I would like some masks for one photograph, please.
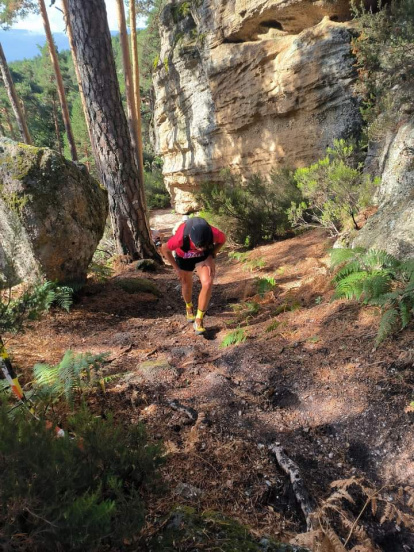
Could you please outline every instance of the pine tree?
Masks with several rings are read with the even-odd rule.
[[[62,113],[62,115],[70,147],[72,160],[77,161],[77,153],[72,131],[70,123],[70,119],[61,72],[59,65],[58,58],[50,27],[48,16],[44,0],[38,0],[39,4],[39,7],[45,30],[47,42],[56,78],[58,92]]]
[[[0,66],[5,88],[6,88],[11,105],[14,112],[19,129],[22,139],[27,144],[31,144],[32,142],[19,98],[18,98],[12,77],[11,76],[1,44],[0,45]]]
[[[108,191],[111,216],[114,228],[115,239],[121,253],[128,254],[133,258],[159,257],[151,240],[143,184],[139,176],[127,122],[123,108],[117,78],[104,0],[92,0],[86,3],[81,0],[68,0],[68,13],[76,51],[76,56],[87,106],[88,122],[102,180]]]

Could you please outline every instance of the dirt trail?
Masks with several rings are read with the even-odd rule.
[[[96,408],[103,412],[110,410],[127,423],[145,422],[152,437],[163,440],[169,453],[164,475],[170,486],[169,496],[156,502],[149,514],[152,522],[166,510],[170,501],[219,510],[245,522],[258,533],[285,538],[306,528],[289,484],[267,449],[269,443],[280,442],[299,466],[311,494],[319,501],[330,494],[329,483],[353,475],[366,478],[374,484],[414,484],[412,428],[414,417],[408,406],[413,397],[414,332],[412,327],[374,351],[374,339],[379,320],[376,311],[351,302],[331,301],[332,292],[326,254],[331,242],[322,231],[314,231],[283,242],[257,248],[249,256],[250,264],[230,259],[225,252],[219,257],[217,279],[206,322],[208,337],[195,336],[191,325],[185,324],[183,304],[173,271],[167,266],[152,274],[135,270],[135,264],[122,267],[116,276],[104,284],[90,283],[69,315],[56,311],[45,317],[22,337],[9,339],[7,344],[20,373],[29,374],[35,362],[58,362],[67,349],[96,352],[110,351],[110,373],[123,373],[110,384],[106,394],[91,398]],[[160,292],[160,298],[150,293],[128,293],[119,288],[119,279],[151,278]],[[385,527],[377,529],[377,541],[382,550],[404,550],[400,535]],[[245,342],[225,348],[219,346],[226,335],[236,328],[243,328],[247,337]],[[157,213],[151,225],[167,233],[178,217]],[[257,294],[257,280],[274,276],[277,287],[261,296]],[[264,267],[249,271],[256,259]]]

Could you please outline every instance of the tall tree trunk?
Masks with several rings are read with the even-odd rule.
[[[133,82],[130,56],[126,23],[125,13],[123,0],[116,0],[117,12],[122,56],[124,72],[126,94],[128,114],[128,122],[133,146],[136,156],[137,164],[139,167],[138,141],[137,130],[137,116],[135,104]]]
[[[133,149],[127,121],[123,109],[113,54],[104,0],[68,0],[68,12],[84,96],[86,101],[88,123],[91,130],[93,147],[98,157],[97,164],[103,183],[108,190],[111,218],[113,222],[115,237],[120,252],[129,254],[134,258],[159,257],[152,242],[146,210],[143,183],[140,179]]]
[[[31,145],[32,143],[26,122],[23,114],[20,102],[15,89],[14,83],[11,76],[1,43],[0,43],[0,67],[4,83],[12,108],[14,112],[21,136],[23,141],[27,144]],[[10,123],[9,127],[11,127]]]
[[[6,119],[7,125],[9,132],[11,138],[15,140],[18,139],[14,128],[11,121],[10,114],[9,110],[5,107],[3,107],[2,111],[4,114]]]
[[[71,127],[69,113],[65,95],[63,81],[60,69],[57,55],[51,31],[46,8],[44,0],[38,0],[40,12],[42,17],[49,51],[56,77],[59,98],[61,106],[63,120],[70,148],[72,160],[77,162],[77,152]]]
[[[62,0],[62,7],[69,43],[72,57],[79,91],[83,110],[90,141],[93,148],[92,141],[91,131],[89,127],[88,121],[86,104],[81,82],[81,78],[77,62],[75,45],[73,40],[73,36],[68,14],[68,5],[67,0]],[[88,171],[91,164],[87,163]],[[98,157],[95,155],[96,159]]]
[[[62,149],[61,138],[60,133],[58,116],[57,115],[56,102],[54,97],[52,97],[52,106],[54,123],[55,127],[55,131],[58,148],[58,152],[62,155]]]
[[[144,182],[143,148],[142,135],[141,106],[140,88],[139,69],[136,26],[136,11],[135,0],[130,0],[130,19],[131,41],[132,63],[133,82],[134,100],[136,115],[136,122],[137,144],[138,157],[140,176],[141,180]]]

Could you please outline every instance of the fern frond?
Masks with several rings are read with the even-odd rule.
[[[339,282],[352,273],[361,272],[361,263],[357,260],[352,260],[352,261],[348,263],[338,271],[338,272],[333,279],[334,284],[335,283]]]
[[[397,270],[401,264],[400,261],[385,251],[381,250],[369,249],[363,257],[362,261],[367,269],[376,270],[387,268],[393,270]]]
[[[371,299],[383,296],[386,293],[390,292],[391,288],[392,279],[389,273],[385,271],[375,271],[372,273],[367,275],[366,279],[363,282],[363,292],[366,303]]]
[[[396,290],[396,291],[385,293],[377,297],[373,297],[366,301],[366,303],[371,305],[378,306],[384,308],[388,305],[389,306],[396,306],[399,301],[401,296],[401,290]]]
[[[332,269],[342,264],[347,261],[351,261],[349,260],[354,259],[359,255],[366,251],[362,248],[349,249],[347,248],[337,248],[329,250],[330,258],[330,265]]]
[[[382,516],[380,520],[381,525],[388,521],[391,521],[395,519],[395,507],[390,502],[386,502],[385,508]]]
[[[69,404],[73,405],[74,396],[77,391],[85,388],[90,387],[94,384],[95,376],[107,356],[107,353],[96,355],[90,353],[80,354],[76,354],[69,350],[67,350],[60,363],[54,366],[42,364],[35,365],[34,370],[34,382],[38,388],[44,391],[51,397],[57,397],[64,396]]]
[[[239,329],[229,333],[223,340],[220,345],[220,346],[225,348],[226,347],[239,344],[243,342],[247,339],[247,335],[243,329],[239,328]]]
[[[414,298],[407,298],[403,297],[399,305],[400,314],[401,320],[401,327],[404,328],[408,325],[414,316]]]
[[[333,488],[342,489],[346,489],[350,487],[351,485],[355,484],[361,487],[360,482],[357,478],[353,477],[349,477],[351,478],[336,480],[330,483],[330,487]]]
[[[349,275],[338,283],[335,292],[334,297],[337,298],[355,299],[359,300],[363,292],[363,282],[368,276],[367,272],[356,272]]]
[[[408,260],[402,262],[400,266],[400,271],[405,278],[411,283],[414,283],[414,259],[406,259]]]
[[[399,311],[395,308],[391,308],[384,312],[381,320],[378,332],[376,338],[375,342],[377,346],[378,345],[391,334],[398,324],[399,316]]]
[[[323,531],[329,542],[333,548],[335,552],[346,552],[346,550],[336,532],[329,526],[330,527],[323,527]]]

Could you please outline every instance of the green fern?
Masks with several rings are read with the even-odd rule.
[[[267,277],[265,278],[261,278],[257,280],[257,289],[260,296],[264,296],[266,292],[271,291],[276,287],[276,282],[274,277]]]
[[[395,308],[390,308],[384,312],[381,319],[380,324],[376,338],[375,342],[377,346],[386,338],[395,331],[398,325],[399,319],[399,311]]]
[[[349,300],[354,299],[358,300],[362,297],[364,281],[369,275],[364,271],[358,271],[360,272],[355,272],[348,275],[337,283],[335,294],[335,298],[345,298]]]
[[[90,353],[80,354],[76,354],[70,350],[68,350],[59,364],[52,366],[45,364],[38,364],[34,366],[34,384],[39,389],[41,397],[59,398],[63,395],[70,405],[73,405],[74,397],[77,392],[91,388],[102,381],[100,370],[109,353],[94,355]]]
[[[330,256],[330,262],[331,268],[335,268],[340,265],[350,260],[352,260],[356,257],[358,253],[362,253],[364,250],[361,248],[348,249],[346,248],[337,248],[329,250]]]
[[[376,340],[377,345],[394,332],[407,326],[414,317],[414,259],[401,261],[384,251],[371,249],[367,251],[359,248],[357,249],[331,250],[331,266],[339,268],[332,281],[336,288],[334,298],[355,299],[364,303],[380,307],[382,316]]]
[[[231,332],[223,339],[220,345],[220,346],[224,348],[228,347],[232,345],[237,345],[247,340],[247,335],[245,331],[241,328],[238,328],[238,329]]]
[[[53,282],[47,281],[26,289],[19,297],[14,298],[6,292],[5,297],[0,296],[0,335],[4,332],[19,332],[26,320],[33,320],[38,319],[43,312],[48,311],[53,304],[57,305],[68,312],[72,302],[72,290],[68,287],[60,286]]]

